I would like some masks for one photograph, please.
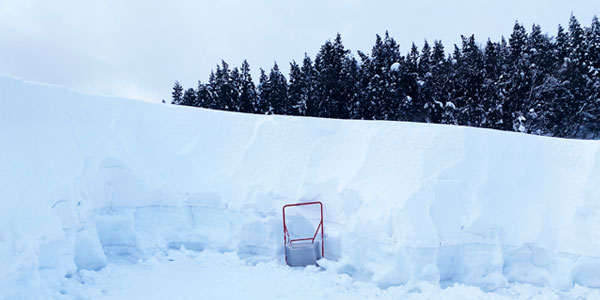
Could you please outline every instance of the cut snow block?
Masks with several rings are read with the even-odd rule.
[[[285,248],[287,260],[287,265],[294,267],[304,267],[310,265],[317,265],[317,260],[321,259],[321,251],[320,242],[315,242],[308,241],[304,242],[296,242],[289,244],[287,244]]]
[[[87,228],[77,233],[76,249],[74,261],[78,269],[91,270],[98,270],[103,268],[108,262],[97,234],[93,228]]]

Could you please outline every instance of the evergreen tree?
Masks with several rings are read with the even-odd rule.
[[[280,71],[276,62],[270,72],[268,82],[270,86],[270,90],[271,94],[267,101],[267,102],[271,108],[272,113],[277,114],[286,115],[292,111],[292,107],[291,103],[288,103],[287,88],[288,90],[287,82],[286,78]]]
[[[464,93],[461,78],[459,72],[458,64],[462,59],[462,53],[459,47],[455,43],[453,53],[448,57],[449,65],[449,69],[447,75],[446,85],[447,95],[447,100],[444,105],[444,110],[441,123],[446,124],[459,125],[458,121],[460,113],[460,106],[458,106],[457,100],[462,100],[461,95]]]
[[[333,42],[327,41],[321,48],[315,59],[316,80],[315,81],[316,86],[315,95],[317,101],[318,113],[318,117],[339,118],[349,118],[349,113],[347,109],[351,104],[352,100],[347,98],[351,93],[346,90],[347,86],[344,82],[349,71],[344,69],[348,61],[349,50],[345,49],[342,43],[340,34],[338,34]]]
[[[586,31],[587,54],[588,54],[590,68],[589,69],[590,72],[595,73],[600,70],[600,22],[597,16],[594,16],[590,27]]]
[[[594,16],[590,28],[588,28],[586,33],[587,53],[588,60],[587,61],[589,81],[588,80],[587,89],[589,92],[586,102],[588,107],[589,119],[588,121],[589,133],[586,137],[597,138],[600,133],[600,22],[596,16]]]
[[[286,79],[279,69],[277,64],[275,63],[268,76],[264,75],[264,71],[261,71],[261,81],[259,87],[259,92],[265,109],[265,113],[270,114],[287,114],[288,110],[291,111],[292,105],[288,105],[287,88],[287,83]]]
[[[178,81],[175,81],[173,88],[172,97],[172,104],[181,105],[183,96],[183,88]]]
[[[526,54],[528,37],[525,29],[520,23],[516,22],[513,29],[513,32],[509,38],[508,57],[503,61],[506,65],[502,73],[498,83],[500,88],[499,99],[501,106],[501,122],[496,123],[500,129],[511,131],[524,131],[527,129],[521,123],[526,119],[523,112],[526,106],[525,102],[529,91],[530,91],[531,75],[529,71],[529,58]]]
[[[250,71],[250,67],[247,61],[244,60],[241,67],[241,72],[236,82],[237,88],[239,92],[238,102],[239,111],[247,113],[255,113],[258,100],[256,88],[251,76]]]
[[[315,116],[315,117],[319,115],[319,108],[320,102],[317,98],[317,92],[316,94],[317,84],[316,82],[317,74],[312,61],[310,57],[305,54],[305,55],[301,69],[303,91],[302,89],[302,98],[300,103],[298,103],[301,114],[307,116]]]
[[[268,78],[263,69],[261,67],[260,71],[259,84],[257,88],[258,95],[257,100],[257,104],[255,108],[256,113],[261,114],[266,114],[270,113],[270,108],[267,100],[269,96],[270,92],[270,88],[268,82]]]
[[[572,115],[571,122],[567,122],[567,132],[566,136],[571,137],[580,137],[582,125],[588,121],[587,118],[589,114],[587,102],[588,94],[587,84],[589,80],[587,65],[587,46],[583,29],[575,17],[572,15],[569,24],[569,59],[566,70],[565,76],[569,81],[568,85],[572,95],[573,100],[569,106],[569,110],[568,115]]]
[[[231,101],[230,99],[231,106],[228,110],[233,111],[240,112],[241,108],[241,102],[240,98],[242,85],[241,87],[240,83],[241,81],[240,77],[241,77],[239,69],[236,67],[231,70],[229,74],[229,79],[231,90]]]
[[[222,110],[226,109],[222,106],[222,103],[218,101],[217,94],[215,89],[217,88],[217,82],[215,72],[211,70],[208,83],[206,87],[206,91],[208,92],[208,96],[209,97],[203,98],[207,100],[204,107],[206,108],[213,109]]]
[[[211,86],[211,90],[213,94],[213,98],[217,109],[225,110],[230,111],[237,111],[236,104],[238,103],[237,99],[238,93],[235,89],[231,73],[229,69],[229,65],[224,61],[222,61],[222,65],[217,67],[214,77],[209,83]]]
[[[482,84],[482,106],[485,112],[485,120],[481,125],[487,128],[495,128],[501,119],[500,102],[498,95],[499,92],[497,82],[498,81],[502,70],[500,53],[499,51],[500,45],[495,43],[488,39],[484,52],[484,80]]]
[[[561,128],[565,118],[563,112],[564,107],[566,104],[569,93],[563,79],[568,60],[569,47],[568,44],[568,34],[565,32],[563,27],[559,25],[555,41],[552,46],[552,57],[556,71],[552,72],[552,77],[553,81],[551,83],[554,88],[555,92],[544,104],[547,123],[545,127],[545,133],[554,136],[560,136],[564,134]]]
[[[431,68],[430,72],[431,76],[425,76],[424,80],[426,83],[426,87],[430,87],[430,91],[429,93],[430,99],[424,102],[428,104],[427,109],[428,121],[434,123],[441,123],[445,109],[445,105],[448,101],[448,84],[447,84],[449,68],[450,66],[445,56],[444,46],[441,41],[435,41],[431,56]]]
[[[577,137],[580,132],[582,123],[587,119],[585,117],[588,112],[585,104],[586,94],[587,72],[585,64],[586,48],[584,32],[576,18],[571,15],[566,45],[567,54],[559,71],[559,80],[564,92],[556,99],[557,108],[555,109],[556,117],[552,134],[556,136],[571,137]]]
[[[360,98],[359,86],[360,76],[360,68],[357,60],[354,57],[350,56],[344,60],[341,77],[342,77],[342,88],[343,94],[342,96],[344,100],[341,108],[345,115],[345,118],[354,119],[358,118]]]
[[[455,82],[457,85],[453,95],[454,103],[459,109],[457,117],[459,124],[463,124],[471,126],[482,126],[485,122],[485,109],[481,100],[483,97],[482,89],[485,77],[484,68],[484,59],[482,51],[476,43],[473,35],[469,37],[462,37],[462,47],[459,54],[456,58],[455,71]]]
[[[213,103],[212,96],[209,89],[209,86],[199,81],[198,83],[198,87],[196,96],[196,105],[194,106],[205,108],[212,108],[211,105]]]
[[[418,66],[420,53],[418,48],[413,42],[410,52],[406,57],[400,81],[400,97],[401,101],[400,108],[397,115],[397,120],[417,122],[424,122],[424,109],[425,105],[419,96],[419,68]]]
[[[434,112],[438,108],[433,99],[432,80],[433,76],[431,72],[433,66],[432,59],[432,49],[426,39],[425,41],[418,61],[418,81],[417,79],[419,99],[421,99],[423,106],[422,112],[424,116],[418,117],[424,121],[424,122],[431,123],[433,118]]]
[[[304,115],[306,110],[306,102],[305,97],[306,83],[303,76],[301,68],[294,60],[290,65],[289,84],[288,94],[289,102],[292,106],[291,109],[290,114],[297,115]]]
[[[568,34],[565,32],[563,27],[559,24],[558,26],[557,35],[555,40],[553,57],[560,67],[564,62],[568,55]]]
[[[371,52],[370,56],[360,53],[362,64],[360,77],[361,82],[360,86],[361,94],[360,99],[357,104],[357,118],[368,119],[394,120],[398,118],[398,114],[400,109],[399,82],[402,72],[401,64],[403,60],[399,50],[399,46],[394,39],[389,37],[386,31],[383,41],[379,35],[376,35],[376,42]]]
[[[194,106],[196,102],[196,93],[193,88],[190,88],[186,90],[183,96],[182,101],[180,104],[181,105],[190,106]]]
[[[550,74],[555,70],[554,65],[553,56],[551,52],[552,46],[550,38],[547,35],[543,34],[539,25],[534,24],[531,32],[528,38],[526,53],[528,57],[528,72],[530,80],[529,85],[529,91],[525,100],[525,106],[523,110],[523,117],[521,123],[524,127],[526,132],[530,133],[543,134],[546,130],[548,118],[547,111],[546,99],[556,93],[554,83],[557,80]]]

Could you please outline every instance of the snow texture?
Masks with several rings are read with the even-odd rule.
[[[21,299],[74,298],[74,293],[109,284],[113,275],[127,277],[132,268],[168,274],[168,260],[156,256],[192,251],[198,257],[214,255],[216,260],[234,260],[235,271],[249,264],[247,276],[265,273],[261,266],[269,266],[268,271],[297,274],[302,278],[325,276],[308,267],[303,271],[284,271],[281,206],[300,201],[320,201],[324,202],[325,258],[320,264],[329,278],[350,289],[370,284],[382,293],[409,293],[407,288],[426,284],[422,296],[433,290],[443,299],[458,289],[472,294],[537,287],[577,297],[582,290],[592,299],[600,285],[600,142],[559,139],[473,128],[393,122],[369,122],[240,114],[83,95],[57,87],[28,83],[0,76],[0,299]],[[92,293],[81,298],[100,298]],[[218,272],[217,266],[206,271]],[[184,252],[168,250],[186,248]]]
[[[476,287],[458,283],[442,289],[437,283],[423,281],[414,282],[382,289],[372,282],[355,280],[347,274],[340,274],[312,266],[304,268],[291,268],[271,260],[253,265],[249,265],[233,252],[220,253],[208,250],[202,252],[169,250],[166,254],[157,255],[137,264],[110,264],[105,268],[97,272],[83,270],[71,281],[63,287],[63,293],[82,299],[227,299],[338,299],[342,300],[355,299],[459,299],[522,300],[575,299],[600,300],[600,290],[577,286],[567,292],[549,289],[541,289],[530,284],[516,283],[493,292],[485,292]],[[178,280],[165,280],[165,278],[175,278]]]

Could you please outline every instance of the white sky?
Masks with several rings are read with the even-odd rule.
[[[196,87],[198,80],[206,81],[211,70],[223,59],[233,66],[240,66],[243,59],[248,59],[256,81],[260,67],[268,70],[276,60],[287,76],[290,60],[301,61],[306,51],[313,59],[321,44],[341,32],[344,45],[356,54],[356,50],[370,51],[377,33],[382,34],[387,30],[400,43],[402,52],[407,52],[413,40],[419,45],[425,40],[441,39],[448,50],[459,41],[461,34],[474,34],[481,44],[490,36],[493,40],[509,35],[516,20],[522,21],[528,29],[533,22],[540,24],[543,30],[554,35],[558,24],[566,26],[572,11],[584,26],[589,26],[593,15],[600,15],[600,0],[491,0],[449,1],[445,0],[381,1],[353,0],[302,0],[293,2],[279,0],[225,1],[79,0],[0,0],[0,73],[12,75],[27,80],[63,85],[83,92],[134,98],[150,101],[169,99],[173,81],[178,80],[186,87]]]

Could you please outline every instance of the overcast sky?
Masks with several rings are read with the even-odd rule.
[[[178,80],[186,87],[196,87],[198,80],[206,81],[211,70],[223,59],[233,66],[239,66],[244,58],[248,60],[256,80],[259,68],[269,69],[275,60],[287,74],[290,60],[301,61],[306,51],[312,58],[323,43],[339,32],[346,47],[352,50],[370,51],[377,33],[382,34],[387,30],[400,43],[402,52],[407,52],[413,40],[420,46],[424,40],[441,39],[448,49],[460,40],[460,34],[475,34],[478,42],[483,43],[489,37],[497,41],[502,35],[509,36],[516,19],[529,29],[534,22],[540,24],[545,32],[554,35],[558,24],[567,25],[570,14],[574,14],[584,26],[589,26],[592,16],[600,14],[600,0],[506,0],[498,1],[470,0],[466,1],[428,0],[401,1],[333,0],[304,0],[291,2],[279,0],[199,1],[105,0],[101,1],[29,0],[0,0],[0,73],[11,75],[27,80],[62,85],[82,92],[126,97],[152,101],[169,98],[173,81]]]

